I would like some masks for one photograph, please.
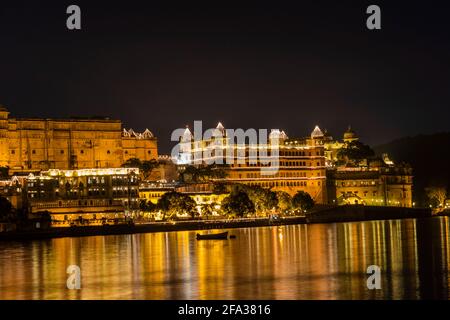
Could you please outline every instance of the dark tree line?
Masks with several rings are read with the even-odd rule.
[[[315,205],[314,201],[309,194],[303,191],[297,192],[292,198],[288,193],[281,191],[274,191],[257,186],[250,186],[238,184],[233,186],[230,194],[223,199],[219,210],[213,208],[217,204],[202,204],[201,211],[206,217],[214,211],[226,216],[241,217],[252,215],[259,215],[266,216],[272,213],[278,213],[284,215],[295,213],[302,213],[311,209]],[[178,213],[187,214],[194,218],[198,215],[197,204],[190,196],[173,191],[164,194],[158,201],[157,204],[144,200],[141,201],[141,210],[150,212],[155,211],[161,211],[163,215],[163,220],[168,219],[174,216]]]
[[[207,182],[216,179],[224,179],[227,175],[225,170],[227,166],[225,165],[217,165],[215,164],[213,165],[188,166],[180,174],[180,178],[181,182],[190,183],[194,183]]]
[[[338,151],[337,156],[339,164],[351,164],[358,165],[362,160],[366,159],[375,155],[375,153],[370,146],[366,145],[359,141],[352,141],[348,142]]]
[[[140,159],[136,158],[130,158],[122,164],[122,167],[131,168],[139,168],[141,174],[144,180],[145,180],[149,179],[150,175],[154,169],[158,167],[159,166],[159,162],[158,161],[154,159],[141,161]]]

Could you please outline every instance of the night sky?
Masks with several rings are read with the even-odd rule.
[[[291,136],[306,136],[317,123],[339,137],[350,123],[366,143],[379,144],[404,136],[450,130],[450,23],[448,5],[443,1],[388,1],[326,1],[266,2],[194,1],[120,1],[68,1],[1,1],[0,6],[0,102],[16,117],[35,117],[106,116],[123,120],[125,126],[140,131],[148,127],[159,139],[161,152],[170,152],[170,132],[198,120],[204,120],[204,125],[213,126],[220,120],[227,128],[282,128]],[[66,7],[71,4],[80,5],[82,12],[82,31],[69,31],[66,27]],[[369,4],[379,4],[382,11],[382,30],[369,31],[366,27],[366,9]]]

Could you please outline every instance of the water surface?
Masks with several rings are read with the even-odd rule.
[[[251,228],[229,229],[237,238],[232,240],[196,241],[196,231],[170,232],[126,235],[67,238],[21,242],[0,242],[0,299],[431,299],[449,299],[449,276],[448,272],[450,260],[449,222],[447,217],[418,220],[414,219]],[[366,269],[370,265],[379,265],[382,272],[382,290],[368,290]],[[67,275],[66,270],[69,265],[79,265],[81,270],[81,290],[69,290],[66,286]]]

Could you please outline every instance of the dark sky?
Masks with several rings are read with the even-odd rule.
[[[283,128],[291,137],[308,135],[316,123],[338,136],[351,124],[366,143],[379,144],[402,136],[450,130],[450,25],[448,5],[443,1],[320,1],[272,2],[188,1],[120,1],[18,1],[0,2],[0,101],[15,117],[59,117],[101,115],[122,119],[126,127],[142,130],[147,127],[158,136],[162,153],[170,150],[170,132],[200,119],[209,127],[221,120],[227,128]],[[82,9],[82,31],[66,30],[66,6],[77,3]],[[366,9],[369,4],[379,4],[382,11],[382,30],[371,31],[366,28]]]

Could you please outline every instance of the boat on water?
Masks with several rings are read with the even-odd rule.
[[[217,239],[224,240],[228,239],[228,231],[226,231],[226,232],[210,234],[197,234],[196,236],[197,240],[212,240]]]

